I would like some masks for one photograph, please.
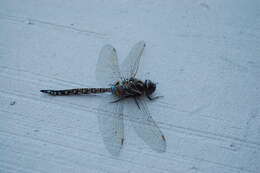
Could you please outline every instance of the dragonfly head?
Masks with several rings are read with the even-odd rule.
[[[154,83],[150,80],[145,80],[145,88],[146,92],[145,90],[146,94],[147,96],[148,94],[148,96],[152,94],[156,89],[156,84]]]

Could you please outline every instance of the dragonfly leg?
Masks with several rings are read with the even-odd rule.
[[[153,100],[155,100],[161,97],[164,97],[162,96],[158,96],[152,97],[148,95],[147,98],[152,101]]]
[[[140,110],[140,106],[138,102],[136,97],[134,97],[135,102],[137,105]]]
[[[117,99],[113,101],[111,101],[111,103],[115,103],[127,98],[130,98],[132,96],[123,96],[125,97],[120,97]]]
[[[111,101],[111,103],[115,103],[120,101],[124,99],[122,98],[118,98],[120,99],[117,99],[113,101]]]
[[[117,99],[113,101],[111,101],[111,103],[115,103],[120,101],[126,98],[130,97],[131,96],[127,96],[125,97],[120,97]]]

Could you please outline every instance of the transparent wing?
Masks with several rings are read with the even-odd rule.
[[[139,108],[137,105],[134,99],[129,99],[128,98],[126,107],[125,107],[127,111],[126,115],[127,119],[131,121],[131,123],[139,137],[144,140],[144,142],[148,145],[154,150],[158,152],[165,152],[166,150],[166,140],[163,134],[153,119],[150,115],[149,111],[144,99],[141,98],[136,100],[139,106]]]
[[[101,49],[100,53],[96,68],[96,79],[99,83],[102,86],[106,86],[110,84],[112,84],[116,81],[120,80],[121,76],[119,68],[117,54],[115,48],[110,45],[106,45]]]
[[[105,97],[107,102],[104,103],[104,99],[103,102],[99,105],[98,114],[99,126],[101,134],[102,134],[104,143],[107,149],[112,155],[117,156],[118,156],[123,145],[124,139],[124,133],[123,112],[123,104],[120,102],[112,103],[110,102],[114,100],[111,95]]]
[[[145,47],[145,43],[144,41],[140,41],[134,45],[126,59],[124,60],[121,67],[122,67],[122,74],[124,78],[126,78],[135,77],[138,70],[141,56]]]

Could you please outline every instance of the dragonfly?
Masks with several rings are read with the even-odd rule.
[[[130,121],[137,135],[152,149],[158,152],[166,152],[166,138],[152,117],[147,105],[147,101],[151,101],[160,97],[158,96],[153,96],[156,89],[156,83],[155,83],[148,79],[142,80],[136,77],[139,68],[140,60],[146,45],[144,41],[140,41],[133,46],[128,55],[121,65],[121,71],[120,69],[116,49],[111,45],[106,45],[102,47],[96,67],[96,81],[103,87],[97,88],[80,88],[61,90],[41,90],[41,92],[46,93],[53,96],[72,95],[91,94],[108,93],[110,94],[105,95],[106,102],[101,102],[97,110],[99,110],[98,117],[100,131],[103,137],[103,141],[108,151],[113,155],[118,156],[123,146],[125,140],[124,125],[124,121]]]

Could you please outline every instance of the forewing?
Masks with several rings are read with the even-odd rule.
[[[133,127],[140,138],[144,140],[144,142],[148,145],[154,150],[158,152],[165,152],[166,150],[166,141],[165,137],[153,119],[150,114],[147,106],[144,99],[137,99],[135,103],[135,100],[131,98],[132,99],[128,99],[127,104],[125,108],[127,109],[126,114],[127,119],[130,120]]]
[[[121,76],[119,68],[117,54],[115,48],[110,45],[105,45],[101,50],[99,56],[99,57],[96,68],[96,79],[102,87],[103,86],[107,86],[110,84],[112,84],[117,81],[120,80]]]
[[[105,97],[107,102],[105,102],[102,100],[103,102],[100,105],[98,111],[98,116],[100,131],[103,137],[103,140],[105,145],[107,149],[112,155],[117,156],[118,156],[123,145],[124,139],[124,133],[123,112],[123,104],[120,102],[112,103],[110,102],[114,100],[111,95]]]
[[[121,67],[122,67],[122,74],[125,79],[132,77],[135,77],[137,73],[139,66],[141,56],[145,47],[145,43],[144,41],[140,41],[134,45],[126,59],[124,60]]]

